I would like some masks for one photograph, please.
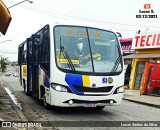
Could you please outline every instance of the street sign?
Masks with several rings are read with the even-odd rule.
[[[155,48],[160,48],[160,33],[151,33],[147,34],[143,34],[135,35],[133,39],[132,45],[132,49],[140,49]]]

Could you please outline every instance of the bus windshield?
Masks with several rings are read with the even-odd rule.
[[[110,31],[87,27],[73,26],[56,26],[54,29],[55,46],[56,62],[58,68],[64,71],[76,72],[83,73],[94,73],[99,74],[97,73],[103,74],[101,73],[107,74],[117,72],[122,72],[122,59],[119,44],[116,35],[112,32]]]

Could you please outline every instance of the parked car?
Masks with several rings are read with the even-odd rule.
[[[16,77],[18,77],[18,73],[17,72],[13,72],[13,76]]]
[[[5,76],[10,76],[11,74],[8,70],[5,74]]]

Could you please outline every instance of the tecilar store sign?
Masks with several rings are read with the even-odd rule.
[[[160,48],[160,32],[158,33],[152,33],[146,34],[136,35],[133,37],[132,48],[133,49],[140,49],[155,48]]]

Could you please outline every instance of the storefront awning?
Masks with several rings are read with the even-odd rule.
[[[131,55],[123,56],[124,59],[130,59],[143,58],[160,58],[160,54],[129,54]]]

